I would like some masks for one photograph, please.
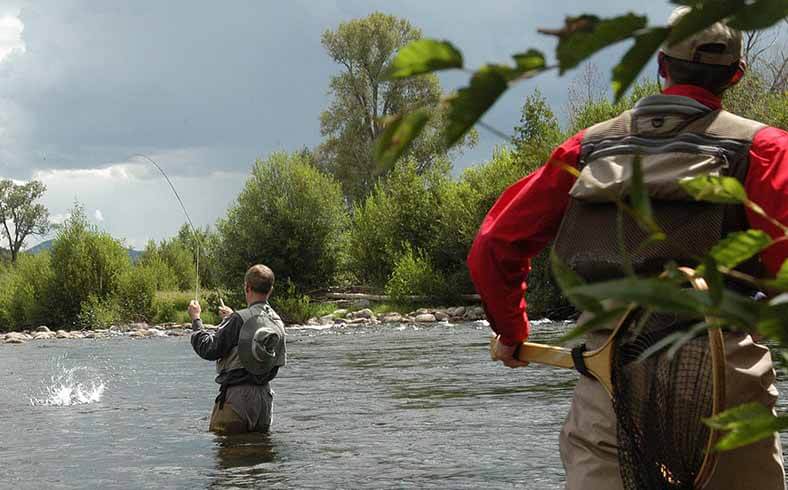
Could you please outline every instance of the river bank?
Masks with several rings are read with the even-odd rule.
[[[419,324],[463,322],[481,320],[485,318],[483,309],[479,306],[459,306],[446,308],[421,308],[407,313],[389,312],[379,315],[368,308],[353,311],[346,309],[337,309],[333,313],[319,317],[310,318],[303,326],[308,327],[337,327],[388,324]],[[151,324],[141,322],[121,325],[113,325],[106,329],[84,330],[53,330],[44,324],[34,329],[0,333],[0,343],[11,344],[23,344],[31,341],[81,339],[105,339],[115,337],[144,338],[178,337],[191,334],[191,325],[187,323],[173,323]],[[206,324],[205,329],[216,330],[216,325]]]

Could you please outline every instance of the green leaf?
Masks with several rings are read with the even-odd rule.
[[[374,155],[376,162],[376,173],[381,175],[391,168],[397,160],[412,144],[422,131],[429,119],[429,115],[424,109],[404,115],[396,115],[387,125],[375,144]]]
[[[595,314],[592,318],[582,324],[577,326],[560,338],[561,343],[567,342],[584,335],[591,331],[602,328],[609,328],[612,323],[616,321],[629,311],[629,308],[621,307],[603,311],[603,312]]]
[[[783,293],[769,301],[767,305],[761,305],[761,311],[755,328],[758,333],[778,342],[784,347],[788,342],[788,293]]]
[[[782,264],[774,280],[766,281],[768,286],[776,289],[783,290],[783,291],[788,290],[788,260],[785,260]]]
[[[739,9],[732,17],[728,19],[728,25],[733,28],[744,31],[760,30],[768,28],[788,16],[788,3],[784,0],[757,0]]]
[[[567,19],[564,30],[552,33],[558,35],[560,39],[557,49],[557,56],[559,63],[559,70],[561,74],[577,65],[601,49],[631,37],[637,31],[646,27],[647,17],[630,13],[619,17],[600,20],[598,17],[587,15]],[[544,33],[551,33],[550,31],[540,30]]]
[[[390,79],[406,78],[445,69],[456,68],[462,68],[463,64],[462,54],[450,42],[431,39],[420,39],[411,42],[398,51],[388,70],[386,77]]]
[[[654,54],[660,47],[667,37],[669,32],[668,28],[661,27],[659,28],[652,28],[638,32],[635,36],[635,42],[623,57],[619,63],[613,68],[612,87],[615,97],[616,103],[620,100]]]
[[[766,233],[760,230],[749,229],[749,230],[731,233],[713,247],[709,252],[709,256],[713,258],[719,266],[730,269],[733,268],[754,256],[771,244],[771,237]]]
[[[469,86],[459,89],[456,94],[447,98],[448,110],[448,123],[444,134],[447,147],[451,147],[459,141],[464,135],[498,99],[507,89],[509,83],[519,79],[530,78],[546,69],[544,54],[532,49],[526,52],[514,55],[515,67],[497,64],[486,65],[477,71],[472,77]]]
[[[743,203],[747,201],[747,195],[741,183],[736,178],[706,175],[683,179],[679,182],[683,189],[697,200],[719,203],[734,204]]]
[[[497,100],[508,87],[508,80],[500,66],[485,66],[474,74],[468,87],[460,88],[457,93],[447,99],[448,107],[448,122],[444,134],[447,147],[451,147],[459,141],[464,135]]]
[[[571,302],[579,309],[583,311],[587,310],[599,315],[603,313],[604,309],[599,301],[591,297],[580,294],[572,294],[568,291],[580,286],[585,285],[585,281],[560,259],[553,249],[550,258],[553,275],[560,288]]]
[[[546,65],[545,56],[539,51],[534,49],[530,49],[526,52],[513,55],[516,65],[516,69],[522,73],[526,73],[531,71],[544,69]]]
[[[670,312],[688,315],[698,315],[704,312],[704,304],[687,293],[692,293],[670,281],[653,278],[644,279],[629,277],[627,278],[578,286],[565,291],[567,295],[579,295],[596,299],[600,301],[604,299],[611,299],[648,307],[660,312]]]
[[[714,429],[728,433],[720,439],[715,448],[716,450],[725,451],[748,445],[770,436],[788,427],[788,418],[775,416],[770,409],[759,403],[754,402],[740,405],[703,421]]]
[[[641,362],[656,354],[664,349],[669,347],[667,354],[668,358],[672,358],[678,350],[685,344],[707,329],[708,325],[704,323],[699,323],[685,330],[679,330],[664,337],[652,345],[638,356],[638,361]]]
[[[697,273],[703,275],[706,281],[713,306],[718,306],[722,300],[722,295],[725,287],[723,277],[718,268],[718,265],[713,254],[708,254],[704,260],[703,267],[696,270]]]
[[[644,230],[656,235],[663,232],[655,222],[653,216],[652,209],[648,193],[645,187],[642,166],[642,158],[638,154],[634,159],[632,165],[632,174],[629,193],[630,195],[630,201],[635,213],[634,217]]]

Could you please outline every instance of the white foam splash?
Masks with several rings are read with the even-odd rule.
[[[541,318],[543,319],[529,320],[530,324],[536,326],[534,325],[538,325],[552,323],[553,321],[548,318]]]
[[[288,330],[313,330],[320,331],[329,329],[341,326],[336,324],[332,324],[330,325],[296,325],[287,327]]]
[[[105,383],[98,377],[84,381],[80,379],[91,376],[85,367],[77,367],[68,369],[62,368],[59,373],[53,376],[50,384],[45,389],[42,397],[31,397],[30,401],[32,406],[67,406],[88,404],[100,401],[105,391]]]

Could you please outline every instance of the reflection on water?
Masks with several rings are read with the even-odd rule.
[[[274,441],[269,434],[257,433],[226,436],[215,435],[215,447],[216,469],[211,484],[211,488],[258,488],[263,487],[270,488],[287,480],[283,475],[277,472],[278,457]]]

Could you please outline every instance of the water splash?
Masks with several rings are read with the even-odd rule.
[[[53,375],[49,384],[44,388],[43,393],[40,397],[31,397],[30,401],[32,406],[67,406],[88,404],[100,401],[105,391],[105,383],[98,377],[94,375],[86,367],[63,368],[59,366],[57,374]]]

